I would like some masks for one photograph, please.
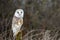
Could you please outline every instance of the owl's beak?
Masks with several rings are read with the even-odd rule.
[[[20,13],[19,15],[21,15]]]

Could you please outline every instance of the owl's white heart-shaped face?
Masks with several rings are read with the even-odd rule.
[[[13,15],[19,18],[23,18],[24,14],[24,11],[22,9],[18,9],[15,11],[15,15]]]

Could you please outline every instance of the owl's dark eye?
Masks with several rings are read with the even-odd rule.
[[[18,14],[20,13],[18,12],[17,12]]]
[[[21,13],[22,15],[22,12]]]

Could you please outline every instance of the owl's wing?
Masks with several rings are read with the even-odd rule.
[[[15,26],[16,20],[16,19],[17,18],[13,17],[12,21],[12,25],[13,37],[15,35],[17,31]]]

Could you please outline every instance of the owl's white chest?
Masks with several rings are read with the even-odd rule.
[[[20,30],[23,23],[23,19],[19,19],[15,17],[14,16],[12,24],[13,36],[16,36]]]

